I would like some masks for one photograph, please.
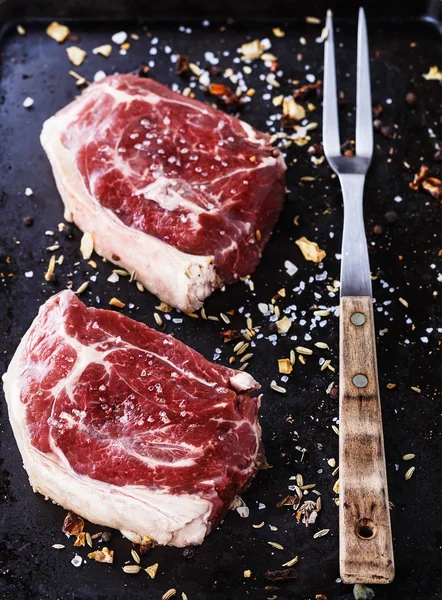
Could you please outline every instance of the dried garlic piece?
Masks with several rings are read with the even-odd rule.
[[[424,79],[429,80],[435,80],[442,81],[442,73],[437,66],[431,66],[428,73],[422,75]]]
[[[259,39],[256,39],[251,42],[246,43],[241,46],[242,57],[240,58],[243,60],[252,60],[260,58],[263,53],[265,49],[261,43]]]
[[[70,32],[70,29],[66,26],[61,24],[56,21],[54,21],[47,27],[46,31],[47,35],[58,42],[58,43],[62,43],[66,39]]]
[[[88,558],[96,561],[97,562],[112,564],[113,563],[114,551],[110,550],[106,547],[103,547],[102,550],[97,550],[88,554]]]
[[[297,120],[301,120],[305,118],[306,114],[305,108],[299,104],[295,102],[295,101],[292,97],[288,97],[283,99],[283,115],[292,119]]]
[[[92,50],[93,54],[99,54],[105,57],[107,57],[111,54],[112,50],[112,46],[110,44],[106,44],[95,48]]]
[[[326,256],[326,252],[320,249],[317,243],[310,241],[304,236],[295,241],[296,244],[300,249],[303,255],[306,260],[311,261],[317,263],[321,262]]]
[[[80,48],[76,46],[71,46],[65,49],[68,55],[68,57],[71,63],[75,66],[80,66],[84,61],[87,55],[86,51],[85,51]]]
[[[275,322],[279,333],[287,333],[290,328],[292,324],[291,320],[286,316],[283,317],[283,318]]]

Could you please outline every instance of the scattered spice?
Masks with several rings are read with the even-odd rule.
[[[278,364],[279,372],[283,374],[290,375],[293,369],[291,361],[289,359],[285,358],[286,359],[278,359]]]
[[[297,574],[295,568],[285,568],[287,569],[275,570],[267,570],[264,574],[265,577],[271,581],[276,582],[295,579],[297,578]]]
[[[293,98],[296,100],[300,99],[304,99],[313,92],[318,92],[322,85],[322,80],[317,80],[315,83],[305,84],[300,87],[295,89],[293,93]]]
[[[320,249],[317,243],[310,241],[304,236],[295,241],[296,245],[300,248],[306,260],[311,261],[317,263],[321,262],[326,256],[326,252]]]
[[[260,58],[264,52],[265,46],[261,43],[259,39],[252,40],[254,41],[246,43],[241,46],[241,50],[242,54],[241,60],[254,60]]]
[[[287,333],[291,327],[292,323],[290,319],[286,316],[283,317],[283,318],[277,321],[276,320],[277,331],[280,333]]]
[[[97,550],[88,554],[88,558],[102,563],[113,564],[114,552],[115,551],[111,550],[104,546],[101,550]]]
[[[406,461],[408,461],[414,459],[416,455],[411,453],[410,454],[406,454],[403,456],[403,460]]]
[[[424,79],[429,80],[433,80],[442,81],[442,73],[437,66],[431,66],[428,73],[422,75]]]
[[[98,54],[105,57],[109,57],[112,51],[112,47],[110,44],[106,44],[97,47],[92,50],[93,54]]]
[[[266,542],[273,547],[279,550],[284,550],[284,547],[280,544],[276,542],[270,541]]]
[[[236,105],[240,103],[240,98],[236,94],[231,88],[220,83],[210,83],[208,90],[210,94],[216,96],[221,103],[225,105]]]
[[[168,600],[177,594],[176,589],[172,588],[171,588],[162,596],[161,600]]]
[[[54,21],[47,27],[46,31],[47,35],[59,43],[62,43],[66,39],[70,32],[68,27],[57,22],[58,21]]]
[[[119,298],[114,297],[109,301],[109,305],[114,306],[119,308],[123,308],[127,305],[118,299]]]
[[[27,227],[28,227],[32,226],[34,221],[32,216],[25,216],[23,219],[23,224]]]
[[[370,588],[362,584],[355,584],[353,590],[353,595],[355,600],[373,600],[375,597],[375,592]]]
[[[152,565],[145,568],[146,573],[148,574],[151,579],[154,579],[158,570],[159,564],[160,563],[156,563]]]
[[[322,529],[314,534],[313,538],[316,539],[325,536],[329,533],[330,530],[328,529]]]
[[[92,234],[88,232],[85,232],[81,239],[80,251],[82,255],[84,260],[89,260],[93,252],[94,248],[94,242]]]
[[[409,468],[405,474],[405,480],[409,480],[413,475],[415,471],[415,467],[413,466]]]
[[[62,531],[68,536],[73,535],[77,536],[83,532],[84,527],[84,523],[83,519],[71,511],[69,511],[66,516],[62,527]]]
[[[294,121],[299,121],[305,118],[306,112],[303,106],[299,104],[291,97],[284,98],[282,103],[283,111],[283,117],[282,124],[285,128],[294,126]]]
[[[69,59],[71,63],[75,66],[80,66],[84,61],[87,55],[86,51],[85,51],[80,48],[76,46],[71,46],[67,48],[66,47],[66,51]]]
[[[137,574],[140,572],[141,568],[139,565],[125,565],[122,569],[125,573],[130,574]]]

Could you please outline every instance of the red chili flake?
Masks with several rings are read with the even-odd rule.
[[[177,74],[180,75],[188,71],[189,71],[189,66],[190,62],[188,57],[185,55],[178,55],[178,58],[176,63],[175,68]]]
[[[84,526],[84,522],[82,518],[78,516],[73,512],[69,511],[64,520],[62,528],[63,533],[71,535],[79,536],[83,532]]]
[[[299,500],[297,496],[286,495],[281,501],[277,503],[276,508],[281,508],[284,506],[294,506],[295,504],[299,504]]]
[[[442,181],[434,177],[430,177],[421,182],[422,188],[429,193],[436,199],[442,199]]]
[[[211,83],[208,90],[210,94],[216,96],[219,100],[219,101],[225,105],[236,105],[240,103],[240,98],[235,94],[231,88],[220,83]]]
[[[277,582],[278,581],[292,580],[297,578],[297,574],[295,568],[285,568],[287,569],[276,570],[272,571],[268,569],[264,574],[264,576],[271,581]]]
[[[377,119],[383,111],[383,106],[379,104],[378,104],[372,108],[374,118]]]
[[[306,84],[294,90],[293,96],[295,100],[299,99],[303,99],[307,96],[314,91],[318,90],[322,87],[322,82],[323,81],[319,80],[314,83],[310,84]]]
[[[414,175],[414,179],[413,181],[409,183],[409,187],[414,190],[417,191],[419,188],[421,184],[426,178],[429,171],[429,168],[425,165],[421,165],[421,166],[418,173]]]
[[[280,68],[280,63],[276,61],[272,61],[270,68],[270,70],[272,73],[276,73]]]
[[[228,340],[239,339],[243,338],[239,330],[225,330],[224,331],[220,331],[220,335]]]

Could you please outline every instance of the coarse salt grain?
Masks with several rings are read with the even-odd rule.
[[[23,107],[28,108],[30,108],[34,103],[34,102],[33,98],[27,96],[23,102]]]
[[[72,565],[76,567],[80,567],[83,561],[82,557],[77,554],[76,554],[72,560],[71,561]]]
[[[33,195],[33,190],[29,187],[28,186],[25,190],[25,194],[26,196],[30,196]]]
[[[26,278],[32,278],[33,276],[33,271],[27,271],[29,272],[25,272],[24,274]]]
[[[288,260],[287,259],[284,263],[284,266],[288,275],[291,276],[293,276],[298,271],[298,267]]]
[[[122,31],[115,33],[111,38],[114,43],[120,45],[124,43],[127,39],[127,33],[123,31]]]
[[[93,79],[94,79],[94,82],[97,82],[102,80],[106,77],[106,73],[104,71],[100,70],[96,72]]]

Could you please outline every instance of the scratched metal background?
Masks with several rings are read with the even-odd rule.
[[[308,600],[322,593],[330,599],[351,599],[353,590],[338,581],[338,521],[332,493],[333,481],[326,459],[337,456],[337,438],[331,428],[338,404],[324,390],[338,375],[319,371],[317,352],[303,368],[297,364],[284,397],[268,389],[280,357],[287,356],[294,343],[286,337],[274,348],[266,339],[259,342],[249,371],[263,384],[262,426],[268,459],[273,468],[260,473],[245,496],[251,514],[247,520],[232,512],[189,560],[180,549],[155,548],[143,560],[143,566],[159,561],[159,573],[153,582],[144,574],[126,576],[120,568],[130,557],[130,543],[115,531],[110,546],[117,551],[113,567],[88,562],[76,570],[70,562],[75,552],[60,530],[65,511],[31,492],[11,431],[3,397],[0,406],[0,598],[22,600],[158,598],[172,586],[191,600],[265,598]],[[441,560],[442,531],[440,514],[441,394],[441,290],[436,275],[441,272],[441,204],[431,196],[410,190],[408,184],[422,160],[429,165],[434,176],[442,175],[441,165],[433,159],[435,142],[440,139],[441,95],[439,82],[426,82],[421,76],[432,65],[442,66],[441,38],[435,25],[417,20],[422,4],[410,3],[407,17],[399,17],[405,3],[371,2],[368,7],[373,99],[385,106],[381,119],[395,132],[396,140],[375,133],[376,152],[367,183],[365,210],[372,271],[379,276],[373,284],[377,304],[392,300],[376,317],[376,329],[389,331],[378,338],[379,372],[383,403],[386,448],[397,571],[396,581],[387,588],[376,587],[376,599],[435,599],[442,595]],[[1,41],[0,92],[0,289],[1,371],[5,370],[14,350],[41,304],[72,280],[75,288],[94,272],[79,260],[79,232],[74,229],[72,237],[57,233],[57,224],[62,221],[62,205],[38,137],[43,121],[77,94],[64,49],[44,34],[45,26],[55,17],[71,18],[70,29],[79,35],[89,59],[77,70],[90,79],[96,71],[131,71],[150,59],[150,42],[145,36],[123,57],[114,50],[109,59],[91,55],[91,48],[106,42],[120,29],[143,34],[142,24],[166,46],[201,61],[206,50],[231,50],[231,56],[221,58],[220,67],[227,68],[246,37],[271,37],[272,22],[287,31],[284,39],[271,38],[285,74],[280,93],[289,93],[288,78],[304,80],[306,63],[314,74],[321,77],[323,47],[315,42],[321,27],[304,24],[303,14],[324,15],[323,3],[283,2],[231,3],[215,2],[208,7],[199,2],[126,3],[110,2],[0,2]],[[314,303],[338,304],[324,295],[326,282],[308,280],[323,271],[304,260],[293,241],[303,234],[328,252],[323,266],[330,278],[338,278],[341,226],[341,194],[326,163],[314,169],[304,148],[289,148],[288,161],[297,161],[288,171],[289,192],[284,212],[254,276],[255,295],[241,282],[213,295],[207,302],[208,315],[244,306],[257,324],[262,321],[256,303],[269,300],[283,285],[289,293],[280,308],[294,304],[309,316]],[[113,266],[99,262],[98,278],[81,297],[89,305],[105,304],[114,295],[136,307],[124,313],[151,325],[156,299],[124,281],[114,285],[106,282]],[[323,509],[316,524],[308,529],[297,523],[291,508],[275,509],[275,504],[299,471],[323,493]],[[348,10],[343,2],[335,2],[340,85],[350,100],[354,99],[355,37],[356,8]],[[219,323],[185,318],[183,325],[168,325],[166,330],[212,359],[215,348],[224,348],[220,361],[225,364],[230,354],[221,342]],[[262,64],[248,80],[258,93],[242,111],[242,118],[263,130],[274,107],[260,100],[265,86],[259,79]],[[274,569],[299,554],[298,580],[279,584],[274,591],[266,590],[265,569]],[[50,254],[44,248],[57,240],[66,259],[55,283],[44,283],[43,276]],[[156,57],[151,76],[164,83],[185,86],[162,51]],[[327,327],[313,332],[313,340],[328,341],[332,363],[337,366],[338,319],[329,316]],[[341,106],[343,140],[351,135],[352,103]],[[415,452],[415,477],[405,483],[403,453]],[[287,258],[300,267],[298,273],[290,279],[283,266]],[[417,102],[411,109],[403,100],[408,91],[416,92]],[[306,330],[297,321],[290,332],[302,340]],[[329,527],[330,535],[313,541],[313,532]],[[397,211],[397,222],[389,224],[384,215],[389,209]],[[14,29],[17,21],[26,26],[27,36],[19,37]],[[21,106],[26,95],[36,100],[29,112]],[[307,289],[299,296],[290,291],[304,280]],[[320,101],[314,98],[317,109],[310,118],[320,122]],[[316,175],[315,184],[299,182],[303,175]],[[232,328],[244,326],[243,316],[233,317]],[[281,542],[285,551],[271,549],[268,540]],[[27,229],[21,220],[30,214],[35,224]],[[181,33],[177,26],[185,21],[192,34]],[[66,549],[57,553],[51,544],[66,543]],[[264,520],[267,526],[257,531],[250,525]],[[385,233],[376,237],[372,226],[381,225]],[[320,142],[320,129],[312,133],[312,142]],[[303,463],[295,445],[306,448]],[[206,16],[211,17],[211,27],[200,26]],[[28,198],[23,192],[28,185],[35,192]],[[244,579],[243,570],[252,569],[252,578]],[[56,231],[54,239],[44,235],[47,229]],[[385,388],[388,381],[398,384],[392,391]],[[294,216],[300,215],[300,227],[293,226]],[[309,45],[301,47],[299,37],[305,36]],[[399,302],[399,296],[409,301],[408,309]],[[306,56],[298,63],[297,51]],[[421,395],[409,387],[420,386]],[[92,533],[102,528],[87,526]],[[272,533],[267,524],[279,527]]]

